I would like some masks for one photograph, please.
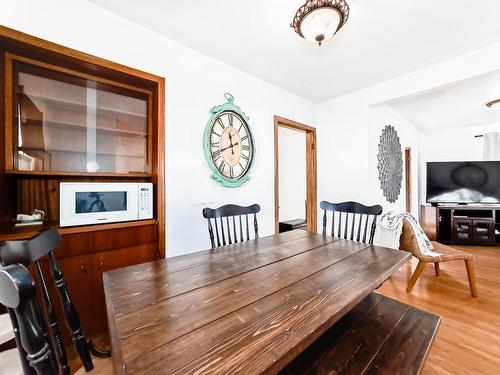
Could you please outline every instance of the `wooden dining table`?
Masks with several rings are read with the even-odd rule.
[[[103,275],[113,360],[117,374],[276,374],[412,257],[410,253],[298,230],[254,240],[111,271]]]

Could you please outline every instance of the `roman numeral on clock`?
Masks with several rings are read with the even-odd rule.
[[[221,150],[217,150],[212,153],[212,157],[216,162],[221,156]]]
[[[211,144],[211,147],[214,148],[220,148],[220,142],[215,142]]]
[[[248,139],[248,135],[244,135],[246,136],[241,137],[241,140],[242,142]]]
[[[230,178],[234,178],[234,169],[231,165],[230,168]]]
[[[232,114],[228,114],[229,122],[229,126],[233,127],[233,120],[234,122],[233,116]]]
[[[247,151],[251,150],[249,149],[251,148],[247,145],[242,145],[242,150]]]
[[[226,161],[222,160],[219,165],[218,170],[221,171],[219,172],[223,174],[225,166],[225,162]]]
[[[222,128],[223,129],[225,129],[225,126],[222,121],[220,117],[217,121]]]

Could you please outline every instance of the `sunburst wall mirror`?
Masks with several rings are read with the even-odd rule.
[[[382,191],[387,200],[391,203],[395,203],[400,195],[401,191],[403,176],[403,155],[400,140],[397,132],[393,126],[388,125],[383,129],[378,148],[378,163],[379,179]]]

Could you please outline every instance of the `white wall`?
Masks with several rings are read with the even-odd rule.
[[[167,252],[171,256],[207,248],[210,244],[205,222],[200,212],[204,206],[216,207],[229,202],[240,204],[259,203],[263,209],[258,219],[261,235],[268,235],[274,232],[274,127],[273,116],[278,115],[309,124],[314,122],[314,104],[231,67],[185,47],[88,2],[81,0],[8,1],[0,0],[0,24],[85,52],[165,77],[167,81],[166,110]],[[224,92],[231,92],[236,98],[235,102],[249,115],[256,142],[257,152],[251,181],[239,189],[223,188],[211,180],[209,170],[203,155],[202,142],[203,130],[210,116],[209,110],[212,106],[224,103]]]
[[[403,152],[406,147],[410,147],[413,153],[412,164],[412,171],[414,184],[413,195],[413,213],[417,214],[418,190],[418,169],[419,131],[405,119],[387,105],[370,107],[364,92],[360,91],[319,105],[317,110],[318,142],[318,200],[326,200],[337,202],[351,200],[358,201],[367,205],[381,204],[386,212],[391,209],[402,211],[406,209],[404,178],[400,196],[395,204],[390,204],[383,195],[378,178],[377,161],[379,139],[383,128],[387,125],[393,125],[398,132]]]
[[[280,126],[278,130],[279,148],[279,205],[280,209],[279,214],[279,220],[283,221],[306,218],[305,206],[306,194],[306,133],[284,128]]]
[[[489,125],[456,128],[422,132],[421,137],[420,177],[421,176],[419,187],[420,193],[420,202],[425,205],[426,197],[426,163],[436,161],[478,161],[483,160],[483,138],[476,138],[475,135],[481,135],[488,132],[500,132],[500,124],[487,124]]]
[[[398,201],[394,204],[389,204],[383,197],[379,186],[377,172],[377,146],[382,127],[391,123],[399,133],[403,147],[411,147],[413,152],[413,214],[418,215],[418,203],[425,200],[418,182],[426,177],[418,165],[426,160],[420,154],[423,147],[427,150],[436,146],[424,145],[427,140],[416,127],[403,118],[387,104],[394,100],[430,90],[478,75],[498,71],[500,62],[500,42],[484,48],[382,83],[321,103],[316,106],[316,121],[318,137],[318,199],[336,201],[355,200],[370,204],[382,203],[385,211],[392,209],[405,209],[405,201],[404,188]]]

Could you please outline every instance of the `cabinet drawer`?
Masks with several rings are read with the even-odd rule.
[[[129,227],[111,230],[100,231],[94,233],[93,244],[93,251],[94,253],[112,250],[127,248],[155,243],[157,241],[156,230],[156,224],[154,224],[141,226]]]
[[[74,233],[76,234],[64,235],[61,236],[61,242],[58,248],[54,252],[56,257],[60,259],[82,255],[92,253],[92,235],[89,233]]]

